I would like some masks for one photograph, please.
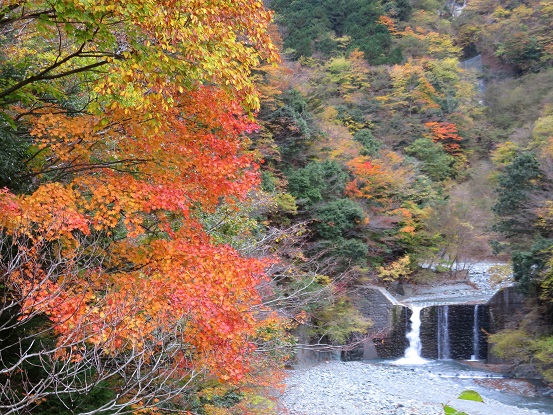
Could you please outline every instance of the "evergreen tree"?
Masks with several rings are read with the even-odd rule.
[[[533,224],[535,220],[535,214],[531,211],[529,202],[531,194],[539,189],[538,182],[541,176],[538,162],[533,154],[528,152],[518,155],[511,164],[507,166],[504,173],[499,176],[496,192],[498,195],[498,199],[492,210],[499,216],[499,220],[494,228],[508,237],[513,237],[527,235],[533,233]]]

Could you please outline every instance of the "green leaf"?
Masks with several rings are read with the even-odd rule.
[[[460,412],[453,408],[447,405],[445,405],[443,406],[444,410],[444,414],[447,415],[469,415],[464,412]]]
[[[458,399],[465,400],[480,402],[484,402],[480,394],[477,392],[473,390],[465,390],[459,395]]]

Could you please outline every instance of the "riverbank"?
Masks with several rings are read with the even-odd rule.
[[[533,415],[546,413],[533,409],[528,409],[502,403],[493,398],[493,392],[489,392],[467,379],[445,378],[432,373],[411,367],[367,362],[346,362],[333,361],[305,369],[291,371],[282,400],[290,415],[443,415],[442,404],[447,404],[470,415]],[[464,390],[472,388],[472,384],[482,394],[485,403],[465,401],[454,399]]]

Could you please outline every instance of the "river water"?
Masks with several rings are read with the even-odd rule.
[[[521,395],[522,391],[546,390],[545,386],[539,382],[534,380],[516,380],[508,378],[498,373],[483,369],[476,369],[470,365],[462,361],[448,360],[427,360],[422,364],[402,365],[406,368],[425,377],[436,379],[447,379],[460,385],[465,389],[471,389],[504,404],[521,408],[538,410],[543,413],[549,414],[553,414],[553,399],[548,397],[530,397]],[[499,386],[503,385],[512,390],[511,392],[501,391],[488,386],[492,384]],[[385,365],[396,365],[399,360],[382,360],[381,363]]]

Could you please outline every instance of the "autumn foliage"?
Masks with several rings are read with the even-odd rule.
[[[462,137],[458,133],[457,127],[454,123],[442,122],[429,122],[425,124],[430,131],[430,137],[433,141],[442,145],[445,151],[454,156],[461,154],[461,145]]]
[[[111,380],[120,397],[109,404],[119,410],[129,405],[147,406],[184,392],[194,378],[211,378],[235,384],[249,375],[259,331],[269,323],[277,330],[280,323],[263,305],[257,288],[264,279],[265,260],[245,257],[227,245],[216,244],[199,220],[222,204],[232,205],[243,199],[259,181],[253,155],[248,153],[245,135],[257,129],[249,113],[259,105],[249,73],[263,59],[271,62],[278,59],[266,31],[271,17],[259,1],[223,2],[162,1],[87,2],[61,1],[10,3],[4,6],[3,27],[20,30],[23,35],[7,40],[5,54],[13,56],[14,66],[35,62],[36,74],[9,79],[0,92],[5,118],[27,132],[31,192],[16,194],[5,188],[0,194],[0,220],[2,243],[2,308],[14,316],[13,330],[44,316],[48,321],[37,336],[52,336],[55,342],[44,354],[51,364],[76,365],[98,377],[96,382],[73,388],[76,377],[64,380],[69,385],[63,393],[88,392],[101,380]],[[41,380],[39,387],[23,380],[19,386],[24,394],[34,390],[33,399],[21,398],[7,391],[0,392],[2,413],[19,413],[49,399],[55,392]],[[26,356],[17,364],[1,368],[1,375],[25,371]],[[110,373],[103,361],[124,362],[120,372]],[[57,99],[43,100],[43,93],[52,93]]]
[[[371,158],[364,156],[360,156],[350,161],[348,165],[352,172],[354,180],[348,184],[347,190],[351,196],[360,197],[374,200],[379,203],[381,209],[393,209],[394,205],[399,203],[402,189],[410,183],[413,173],[410,167],[404,164],[404,157],[392,151],[384,151],[380,158]]]

